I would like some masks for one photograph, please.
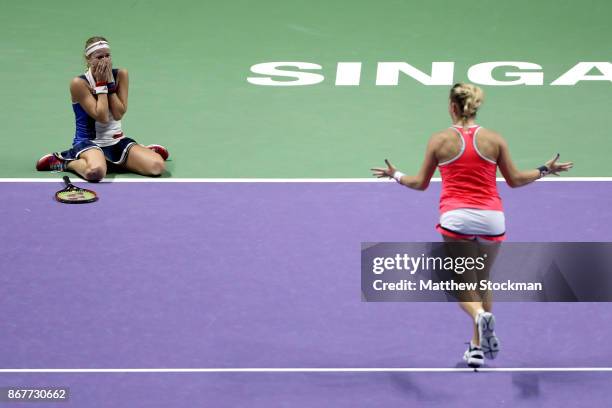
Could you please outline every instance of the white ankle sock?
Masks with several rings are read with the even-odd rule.
[[[475,322],[476,324],[478,320],[478,316],[483,313],[485,312],[485,310],[481,308],[480,307],[477,311],[477,313],[475,318]]]

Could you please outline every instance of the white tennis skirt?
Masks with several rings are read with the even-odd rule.
[[[445,212],[440,217],[440,226],[445,229],[459,234],[468,235],[473,235],[496,236],[501,235],[505,233],[505,217],[503,211],[463,208]]]

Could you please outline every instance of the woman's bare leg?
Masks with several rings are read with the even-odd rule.
[[[147,176],[160,176],[165,170],[165,163],[162,157],[155,152],[143,146],[136,144],[130,148],[127,159],[122,167],[123,167],[132,172]]]
[[[105,156],[101,150],[97,148],[92,148],[81,153],[78,159],[67,162],[66,169],[75,172],[86,180],[94,182],[100,181],[106,174],[107,168]]]
[[[484,311],[483,303],[478,291],[467,291],[461,294],[461,298],[459,302],[460,307],[467,313],[470,318],[470,323],[473,333],[472,340],[472,344],[479,346],[480,344],[478,329],[476,323],[476,318],[480,312]],[[470,257],[474,258],[478,256],[479,250],[479,246],[477,242],[468,240],[456,239],[449,237],[443,235],[444,242],[450,244],[447,246],[447,250],[450,255],[454,257]],[[452,245],[456,243],[461,243],[461,245]],[[477,281],[474,277],[472,280]]]
[[[479,256],[486,258],[485,268],[479,274],[479,280],[486,279],[484,280],[489,280],[490,276],[490,271],[494,263],[498,253],[501,244],[498,242],[479,242]],[[492,312],[493,302],[491,291],[487,291],[486,293],[482,293],[481,297],[483,308],[486,312]]]

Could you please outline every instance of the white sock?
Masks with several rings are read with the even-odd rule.
[[[478,316],[486,311],[483,310],[485,309],[480,308],[477,310],[477,314],[475,318],[475,322],[477,325],[478,320]]]

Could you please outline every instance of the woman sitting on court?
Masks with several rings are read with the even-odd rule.
[[[112,69],[110,45],[104,37],[92,37],[86,41],[84,54],[87,65],[87,72],[71,80],[70,89],[76,124],[76,131],[71,149],[58,153],[47,154],[37,161],[36,168],[40,171],[73,171],[88,181],[100,181],[107,173],[107,161],[123,169],[146,176],[160,176],[164,171],[168,152],[163,146],[157,145],[142,146],[132,139],[125,136],[121,126],[121,120],[127,111],[129,87],[128,72],[124,69]]]
[[[440,220],[436,228],[441,234],[452,256],[487,256],[489,267],[493,261],[500,242],[505,239],[505,219],[501,199],[498,194],[496,182],[496,172],[498,167],[510,187],[523,186],[547,175],[569,170],[573,163],[557,163],[558,155],[539,168],[525,171],[518,170],[512,162],[507,143],[501,135],[491,130],[480,127],[475,122],[476,113],[484,98],[482,90],[477,86],[459,83],[451,88],[449,102],[449,112],[453,126],[435,134],[429,140],[421,169],[416,176],[404,175],[386,160],[387,168],[373,168],[374,176],[394,178],[398,183],[416,190],[425,190],[438,166],[442,179],[442,190],[440,200]],[[495,334],[495,317],[491,314],[492,302],[489,294],[459,299],[461,307],[469,314],[473,336],[464,358],[470,366],[477,367],[484,365],[484,357],[495,358],[501,344]],[[452,245],[455,241],[468,244]]]

